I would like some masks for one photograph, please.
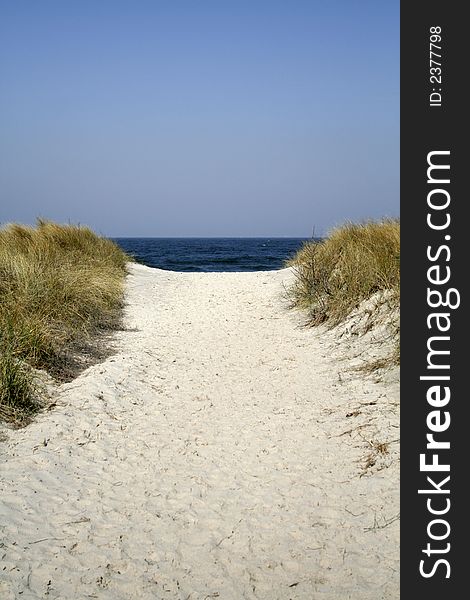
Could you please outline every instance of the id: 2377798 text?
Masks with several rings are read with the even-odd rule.
[[[442,90],[441,86],[442,82],[442,48],[441,44],[442,40],[440,26],[432,26],[429,30],[429,71],[430,75],[429,80],[433,87],[429,97],[429,103],[431,107],[440,107],[442,104]]]

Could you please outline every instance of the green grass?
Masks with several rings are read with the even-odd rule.
[[[395,363],[399,361],[399,322],[398,315],[400,292],[400,229],[399,222],[395,220],[385,220],[381,222],[370,222],[359,224],[348,224],[336,229],[322,242],[307,242],[288,263],[294,269],[296,280],[291,292],[294,305],[308,311],[311,324],[321,324],[336,325],[345,320],[354,308],[378,292],[383,292],[380,296],[382,303],[387,303],[390,320],[388,324],[392,335],[395,340],[395,350],[389,361]]]
[[[39,220],[36,228],[11,223],[0,230],[0,418],[21,422],[39,407],[35,369],[44,370],[59,380],[69,379],[77,372],[80,353],[89,353],[95,344],[99,332],[119,328],[123,303],[123,285],[128,257],[111,241],[97,235],[87,227],[56,224]]]

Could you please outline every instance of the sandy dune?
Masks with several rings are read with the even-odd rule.
[[[0,598],[101,599],[297,599],[374,600],[398,598],[398,386],[395,380],[377,383],[373,377],[348,372],[358,342],[334,332],[301,327],[301,315],[287,309],[282,286],[292,276],[290,272],[185,274],[169,272],[133,265],[128,282],[127,330],[115,337],[116,354],[58,390],[57,406],[21,431],[6,430],[6,441],[1,442]]]

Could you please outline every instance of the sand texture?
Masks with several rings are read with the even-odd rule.
[[[361,347],[374,348],[373,333],[359,339],[351,323],[334,331],[303,327],[301,313],[289,309],[283,293],[293,274],[289,270],[249,273],[173,273],[133,264],[127,283],[126,331],[114,335],[115,354],[57,390],[54,406],[21,431],[2,429],[0,495],[0,598],[5,599],[179,599],[183,600],[280,599],[377,600],[398,598],[399,474],[398,384],[396,372],[377,382],[373,376],[351,371],[350,366],[362,362]]]

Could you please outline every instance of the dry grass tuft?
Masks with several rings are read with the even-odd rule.
[[[42,369],[59,379],[69,379],[74,373],[73,358],[79,349],[84,351],[98,332],[119,327],[123,300],[123,284],[128,256],[111,241],[98,236],[87,227],[57,224],[39,220],[36,228],[11,223],[0,230],[0,417],[8,420],[22,421],[38,408],[38,397],[33,368]]]
[[[398,220],[385,220],[381,222],[369,222],[361,224],[348,224],[333,231],[327,239],[319,242],[307,242],[288,264],[293,268],[296,275],[296,281],[291,291],[291,296],[295,306],[306,309],[309,313],[311,324],[326,323],[333,326],[342,322],[362,302],[369,299],[379,292],[383,303],[387,305],[387,312],[390,316],[389,328],[396,342],[396,348],[393,354],[386,362],[390,364],[399,362],[399,321],[400,273],[400,228]]]

